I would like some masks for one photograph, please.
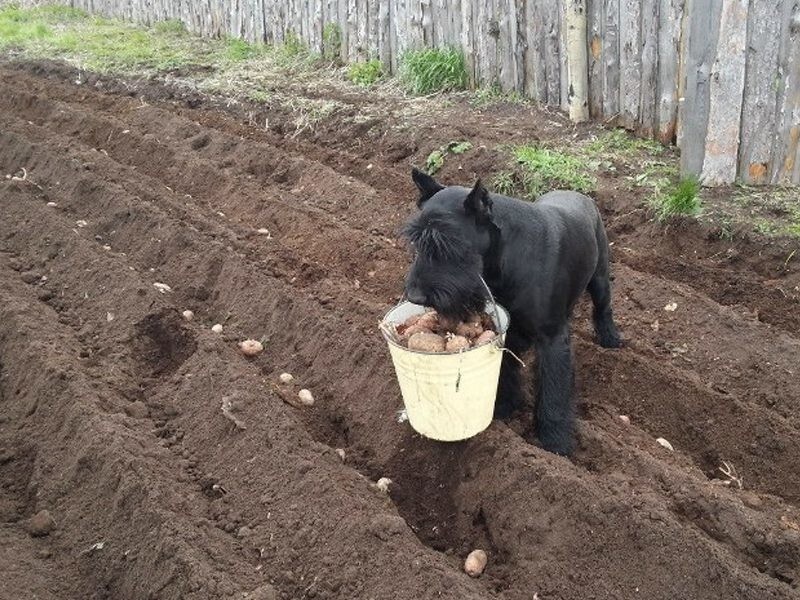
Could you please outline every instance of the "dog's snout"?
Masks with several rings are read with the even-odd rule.
[[[426,305],[426,297],[424,293],[418,288],[414,286],[407,286],[405,291],[407,300],[412,303],[424,306]]]

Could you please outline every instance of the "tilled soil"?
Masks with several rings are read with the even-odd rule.
[[[788,245],[751,239],[722,240],[693,221],[654,226],[621,178],[602,178],[597,195],[613,242],[615,309],[627,346],[615,352],[595,346],[585,303],[574,320],[580,423],[579,451],[571,461],[538,449],[526,413],[460,444],[425,441],[396,417],[403,403],[376,323],[400,293],[408,256],[395,233],[414,209],[408,166],[456,135],[471,137],[478,150],[447,162],[442,180],[465,183],[497,166],[491,147],[510,140],[586,134],[591,128],[572,130],[561,116],[513,106],[490,113],[454,106],[399,129],[393,117],[368,125],[346,118],[300,135],[285,135],[279,110],[266,130],[263,117],[149,83],[131,84],[82,77],[57,64],[0,65],[0,176],[0,227],[0,598],[70,599],[214,598],[471,599],[496,597],[513,600],[800,598],[800,275]],[[475,547],[489,552],[489,567],[479,580],[462,573],[463,558]],[[28,519],[48,509],[57,527],[45,538],[28,535]],[[241,356],[235,343],[244,338],[264,339],[266,351],[252,360]],[[293,401],[302,386],[314,392],[313,408]],[[394,481],[387,495],[371,484],[382,475]],[[719,471],[732,464],[742,486]],[[296,376],[290,385],[277,380],[283,370]],[[236,423],[224,415],[222,403],[230,404]],[[655,442],[660,436],[670,441],[674,452]]]

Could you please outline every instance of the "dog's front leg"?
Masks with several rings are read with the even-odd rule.
[[[574,424],[575,420],[573,402],[573,368],[569,326],[565,323],[552,335],[543,336],[537,341],[538,369],[538,379],[536,401],[536,433],[544,449],[557,454],[569,455],[574,447]]]
[[[524,393],[522,389],[520,373],[520,364],[517,357],[521,357],[531,346],[530,341],[518,334],[516,330],[512,328],[508,332],[505,343],[505,347],[517,356],[513,356],[505,352],[502,361],[500,377],[494,413],[494,417],[499,419],[509,417],[515,409],[521,408],[525,403]]]

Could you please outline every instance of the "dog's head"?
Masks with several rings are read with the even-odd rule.
[[[463,319],[472,313],[482,310],[486,300],[486,291],[482,279],[484,256],[491,247],[494,224],[492,218],[492,201],[487,190],[478,180],[472,189],[458,186],[443,186],[428,175],[414,168],[412,177],[420,193],[417,205],[421,210],[408,224],[404,233],[414,252],[414,260],[406,280],[406,295],[410,302],[433,307],[444,316]]]

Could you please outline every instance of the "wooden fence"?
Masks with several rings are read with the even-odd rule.
[[[571,83],[577,75],[588,79],[587,103],[591,118],[617,124],[680,147],[682,172],[700,175],[707,184],[729,183],[737,179],[749,183],[800,183],[800,0],[74,0],[61,3],[146,24],[165,19],[181,19],[190,30],[208,36],[226,35],[279,44],[292,34],[319,52],[333,26],[341,39],[341,57],[347,62],[378,58],[394,72],[404,52],[414,48],[455,46],[464,52],[472,82],[479,85],[497,85],[505,91],[515,90],[548,105],[569,108]],[[565,11],[585,13],[583,60],[568,62]],[[586,73],[569,73],[570,64],[585,65]]]

